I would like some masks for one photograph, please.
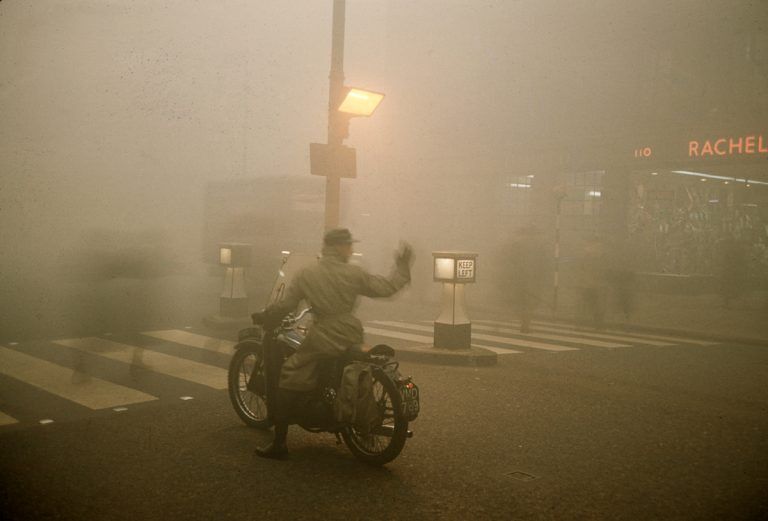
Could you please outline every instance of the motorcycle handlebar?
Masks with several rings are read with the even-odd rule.
[[[313,308],[309,307],[301,311],[292,321],[297,322],[302,319],[305,315],[309,313],[313,313]]]
[[[281,326],[284,327],[290,327],[294,324],[302,319],[307,314],[312,312],[312,307],[303,309],[295,318],[292,314],[288,314],[284,319],[283,317],[281,324],[269,324],[268,317],[266,311],[257,312],[250,315],[254,325],[259,325],[267,329],[273,330]]]

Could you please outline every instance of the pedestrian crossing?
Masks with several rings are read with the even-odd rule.
[[[181,330],[163,330],[159,331],[147,331],[142,334],[157,339],[163,340],[210,351],[224,353],[231,355],[233,349],[237,342],[230,341]]]
[[[5,347],[0,347],[0,373],[18,379],[56,395],[91,409],[100,409],[110,407],[114,404],[138,403],[157,399],[155,397],[131,388],[104,380],[96,377],[92,377],[76,385],[72,385],[72,371],[61,366]]]
[[[9,415],[2,412],[0,412],[0,427],[3,426],[18,423],[18,420]]]
[[[135,346],[95,337],[73,339],[55,341],[56,344],[72,348],[106,358],[129,364],[137,364],[154,372],[182,379],[190,380],[215,389],[225,389],[227,385],[227,370],[205,364],[172,356]]]
[[[191,331],[187,328],[145,331],[131,335],[73,338],[27,343],[10,342],[0,346],[0,429],[32,423],[49,424],[91,414],[114,414],[172,399],[187,401],[208,393],[219,392],[227,388],[227,368],[236,344],[233,340],[218,338],[203,330]],[[706,346],[714,343],[691,338],[631,332],[585,330],[561,323],[534,321],[531,333],[521,334],[519,321],[476,320],[472,324],[472,346],[489,350],[500,355],[522,355],[539,352],[556,354],[588,350],[601,351],[632,348],[667,348],[675,346]],[[373,320],[365,324],[366,344],[388,343],[397,350],[422,349],[433,344],[433,324],[429,321]]]
[[[421,334],[406,333],[373,327],[365,327],[366,334],[380,337],[384,337],[392,339],[404,340],[418,344],[431,344],[434,337]],[[432,328],[407,324],[402,322],[373,321],[372,324],[387,326],[402,327],[406,329],[413,329],[419,331],[432,333]],[[490,350],[499,354],[506,354],[521,353],[520,351],[473,343],[472,347],[481,347]]]
[[[543,321],[533,322],[530,333],[520,333],[521,322],[509,321],[478,320],[472,322],[471,346],[488,349],[499,354],[520,354],[539,351],[556,353],[589,349],[610,349],[640,347],[706,346],[716,343],[691,338],[641,333],[617,331],[597,331],[576,328],[572,325]],[[368,343],[391,341],[403,341],[429,344],[433,344],[433,328],[432,321],[415,322],[384,320],[372,320],[365,325],[366,335],[370,337]]]
[[[183,330],[145,331],[125,339],[95,337],[73,338],[23,344],[14,342],[0,346],[0,427],[33,422],[47,424],[95,412],[123,412],[150,402],[157,402],[170,397],[187,401],[209,390],[220,391],[227,388],[227,367],[237,342]],[[37,399],[23,399],[28,392]],[[207,354],[200,360],[200,350]]]
[[[536,321],[532,323],[536,331],[572,331],[581,334],[587,335],[594,338],[607,338],[615,340],[622,340],[630,342],[634,345],[638,344],[663,347],[683,345],[687,344],[705,346],[712,345],[716,345],[716,342],[704,341],[696,339],[681,337],[643,333],[633,333],[621,332],[616,334],[608,335],[584,328],[579,329],[567,324],[544,321]],[[477,324],[485,324],[506,327],[520,328],[520,322],[510,322],[483,320],[478,320]],[[665,341],[660,344],[656,341]]]

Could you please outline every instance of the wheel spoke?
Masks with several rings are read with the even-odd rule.
[[[390,446],[396,436],[394,431],[399,423],[399,416],[395,408],[394,399],[390,394],[388,388],[379,380],[375,380],[373,387],[373,395],[378,407],[381,420],[380,426],[386,426],[391,429],[391,433],[383,434],[376,434],[372,432],[363,433],[354,428],[350,430],[350,440],[357,448],[361,452],[370,456],[378,456],[384,453]]]
[[[249,416],[259,421],[266,419],[264,398],[248,389],[248,384],[252,374],[255,372],[262,370],[259,357],[256,354],[250,353],[243,358],[238,373],[238,400],[241,405],[242,410]]]

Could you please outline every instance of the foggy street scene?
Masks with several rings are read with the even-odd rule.
[[[0,517],[15,520],[305,519],[768,520],[768,2],[762,0],[259,0],[0,0]]]

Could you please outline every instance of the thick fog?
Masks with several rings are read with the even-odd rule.
[[[532,225],[546,254],[542,254],[539,313],[573,317],[578,309],[579,288],[588,285],[582,268],[591,256],[601,258],[613,271],[633,273],[633,306],[704,305],[715,312],[723,303],[743,308],[742,319],[752,324],[765,312],[765,289],[768,286],[768,154],[761,151],[757,135],[768,149],[768,3],[751,1],[347,1],[344,70],[345,84],[385,93],[383,103],[370,118],[353,118],[346,144],[357,149],[357,179],[342,179],[341,223],[361,239],[359,261],[375,271],[387,271],[398,240],[408,240],[416,249],[413,283],[403,300],[421,319],[438,315],[439,285],[432,280],[432,251],[463,250],[479,253],[477,283],[468,289],[469,310],[514,310],[509,284],[514,286],[515,247]],[[253,244],[253,265],[247,275],[254,312],[263,304],[279,268],[282,250],[311,255],[321,249],[324,179],[310,175],[309,143],[326,143],[332,12],[332,0],[216,1],[138,0],[0,1],[0,340],[136,329],[158,325],[182,325],[217,312],[224,270],[217,265],[218,243],[231,241]],[[695,246],[680,253],[646,194],[686,193],[706,206],[716,198],[680,184],[685,175],[674,170],[759,181],[730,195],[739,212],[716,213],[719,225],[692,227]],[[742,148],[713,161],[659,152],[691,141],[755,135],[752,156]],[[746,275],[736,281],[722,274],[724,240],[738,240],[745,252],[728,258]],[[634,163],[633,149],[653,146],[653,161]],[[723,282],[741,288],[735,297],[723,295]],[[558,266],[558,301],[553,303],[553,269]],[[654,188],[658,173],[671,179],[669,187]],[[691,222],[715,223],[709,214]]]

